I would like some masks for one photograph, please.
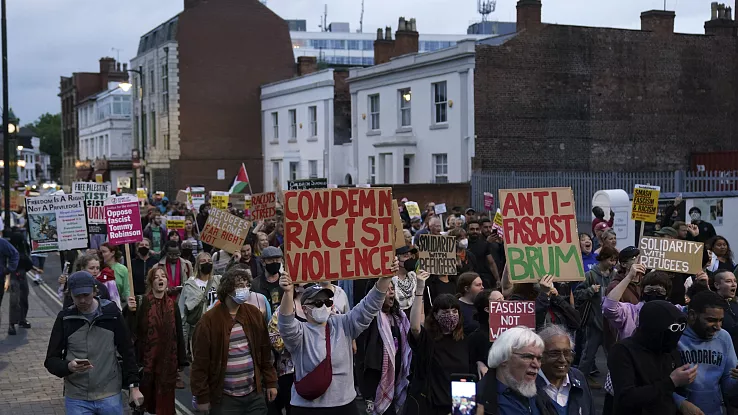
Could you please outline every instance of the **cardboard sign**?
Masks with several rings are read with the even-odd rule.
[[[87,232],[85,196],[79,194],[59,195],[32,197],[26,198],[25,202],[28,218],[29,233],[31,241],[31,249],[33,253],[65,250],[84,249],[89,247],[89,236]]]
[[[498,226],[501,227],[503,226],[503,219],[500,208],[499,210],[498,208],[497,210],[493,220],[493,224]]]
[[[506,330],[519,326],[524,326],[535,330],[535,301],[491,301],[489,308],[490,311],[489,315],[490,341],[493,342]]]
[[[631,219],[634,220],[653,223],[657,221],[658,204],[660,191],[660,187],[656,186],[636,185],[634,189],[631,213]]]
[[[111,194],[111,185],[108,183],[78,182],[73,182],[72,194],[80,194],[84,196],[87,210],[87,228],[89,234],[107,234],[104,203]]]
[[[408,212],[408,215],[412,218],[419,218],[422,216],[421,213],[419,206],[417,202],[410,201],[406,202],[405,201],[405,206]]]
[[[445,203],[443,203],[435,205],[434,210],[437,215],[445,214],[447,211]]]
[[[484,193],[484,208],[486,211],[490,211],[493,209],[494,205],[494,197],[491,193],[485,192]]]
[[[127,196],[113,197],[106,200],[105,205],[105,214],[107,225],[108,242],[113,245],[119,245],[140,242],[143,238],[143,234],[139,206],[138,202],[134,199],[133,201]]]
[[[229,193],[220,191],[211,191],[211,198],[210,202],[212,207],[224,210],[228,208],[229,198]]]
[[[249,221],[242,219],[223,210],[215,208],[211,208],[209,212],[209,216],[200,237],[202,242],[216,247],[222,249],[231,254],[239,250],[244,244],[250,230],[250,225]]]
[[[546,275],[553,275],[556,281],[584,281],[584,273],[578,236],[575,206],[571,188],[539,188],[534,189],[500,190],[499,201],[502,206],[501,211],[506,254],[511,282],[516,283],[536,282]]]
[[[653,269],[671,272],[695,275],[702,270],[702,264],[704,244],[700,242],[687,241],[674,239],[652,237],[642,237],[639,244],[640,255],[638,261],[649,269]]]
[[[501,212],[502,211],[498,208],[495,215],[493,219],[493,223],[492,227],[495,232],[496,230],[498,235],[504,242],[504,237],[503,218]]]
[[[253,220],[261,220],[274,218],[276,215],[276,208],[277,198],[275,192],[268,192],[266,193],[256,194],[251,197],[251,207],[250,212]]]
[[[400,216],[399,211],[397,200],[393,200],[393,225],[395,234],[394,235],[394,245],[395,249],[401,248],[406,246],[404,237],[402,220]]]
[[[350,279],[373,278],[393,275],[391,268],[394,259],[392,193],[390,188],[343,188],[297,191],[286,191],[284,195],[285,235],[285,268],[295,282]]]
[[[310,179],[292,180],[288,181],[288,190],[304,190],[321,189],[328,188],[328,180],[325,178],[318,178],[314,179]]]
[[[456,262],[456,238],[451,236],[423,234],[416,237],[416,242],[418,249],[418,268],[426,271],[433,275],[457,275]]]
[[[243,210],[243,211],[251,209],[251,195],[247,194],[230,194],[229,201],[234,209]]]
[[[189,192],[185,190],[178,190],[177,195],[175,200],[178,202],[182,203],[189,204],[190,200],[189,196]]]
[[[23,191],[11,190],[10,193],[11,193],[10,204],[10,209],[15,212],[19,211],[19,208],[25,204],[25,195]],[[4,197],[0,197],[0,205],[4,210],[5,204]]]

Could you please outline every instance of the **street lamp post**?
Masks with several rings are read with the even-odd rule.
[[[6,232],[10,232],[11,227],[10,198],[10,142],[9,103],[8,80],[8,64],[7,41],[6,0],[0,0],[0,20],[2,44],[2,97],[3,101],[2,105],[3,145],[4,179],[4,211],[5,215],[4,220],[4,228]]]
[[[139,154],[139,137],[143,138],[144,128],[142,124],[143,120],[143,100],[142,100],[144,91],[141,89],[138,94],[139,103],[138,108],[139,117],[138,122],[140,125],[140,133],[138,130],[139,125],[135,125],[137,129],[136,134],[136,139],[134,142],[134,147],[132,151],[132,159],[134,164],[133,169],[132,186],[133,190],[137,190],[138,168],[135,163],[141,159],[145,160],[145,143],[141,143],[141,151]],[[132,72],[138,74],[139,78],[139,85],[143,75],[143,67],[139,65],[139,69],[127,69],[128,72]],[[119,83],[119,87],[125,92],[127,92],[132,88],[132,84],[127,82]],[[145,179],[145,167],[142,165],[142,173]],[[145,187],[145,180],[142,180],[142,187]]]

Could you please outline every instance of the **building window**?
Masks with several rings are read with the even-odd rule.
[[[272,176],[274,187],[275,188],[279,187],[278,186],[280,182],[281,183],[280,167],[280,163],[278,162],[272,162]]]
[[[278,141],[279,137],[279,123],[278,112],[272,112],[271,114],[273,129],[273,138],[272,136],[273,141]]]
[[[297,128],[296,111],[294,108],[293,110],[289,110],[290,130],[290,139],[295,140],[297,137]]]
[[[444,80],[443,82],[435,83],[432,84],[434,101],[433,110],[433,115],[434,123],[438,124],[447,122],[447,106],[448,102],[447,91],[447,84]]]
[[[368,168],[369,184],[370,184],[374,185],[376,181],[376,161],[374,156],[369,156],[368,159]]]
[[[168,64],[165,60],[165,63],[161,65],[162,76],[161,80],[162,84],[162,104],[165,112],[169,113],[169,98],[168,94],[169,90],[168,77]]]
[[[96,156],[97,157],[103,157],[104,153],[104,138],[103,136],[99,136],[98,138],[97,136],[97,144],[98,150]]]
[[[170,137],[169,133],[165,134],[164,133],[165,150],[170,150]]]
[[[370,123],[370,130],[380,130],[380,98],[379,94],[369,95],[369,101]]]
[[[400,110],[400,127],[411,127],[411,105],[412,93],[410,88],[408,88],[399,90]]]
[[[434,183],[448,183],[448,158],[447,154],[433,154],[434,178]]]
[[[131,113],[131,106],[130,97],[126,96],[114,96],[113,98],[112,115],[122,115],[129,116]]]
[[[154,81],[155,77],[155,73],[153,69],[151,69],[150,72],[150,83],[149,87],[150,87],[149,91],[149,95],[154,95],[155,93],[155,83]]]
[[[151,125],[151,147],[154,148],[156,147],[156,141],[157,137],[156,128],[156,114],[153,110],[151,113],[150,123]]]
[[[309,178],[313,179],[318,177],[317,168],[318,170],[318,164],[317,160],[311,160],[307,163],[309,163]]]
[[[404,179],[403,183],[405,184],[409,184],[411,179],[411,166],[412,158],[413,157],[405,155],[403,161],[403,175]]]
[[[298,171],[299,163],[297,162],[290,162],[289,165],[289,170],[290,180],[298,180]]]
[[[104,137],[104,150],[106,155],[110,155],[111,153],[110,145],[109,140],[109,136],[107,133]]]
[[[360,50],[361,48],[361,41],[357,40],[349,40],[348,43],[348,49],[351,50]]]
[[[310,130],[310,136],[313,137],[317,137],[318,132],[317,119],[317,106],[310,106],[308,109],[309,116]]]

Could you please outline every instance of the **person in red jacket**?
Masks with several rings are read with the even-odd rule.
[[[605,214],[603,209],[599,206],[595,206],[592,210],[592,212],[595,217],[592,222],[592,234],[595,234],[595,227],[600,223],[606,223],[609,228],[613,228],[614,220],[615,213],[610,209],[610,217],[607,222],[604,218]]]

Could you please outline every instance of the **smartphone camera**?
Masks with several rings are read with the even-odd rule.
[[[476,414],[476,376],[471,374],[451,374],[451,386],[452,404],[451,415],[472,415]]]

